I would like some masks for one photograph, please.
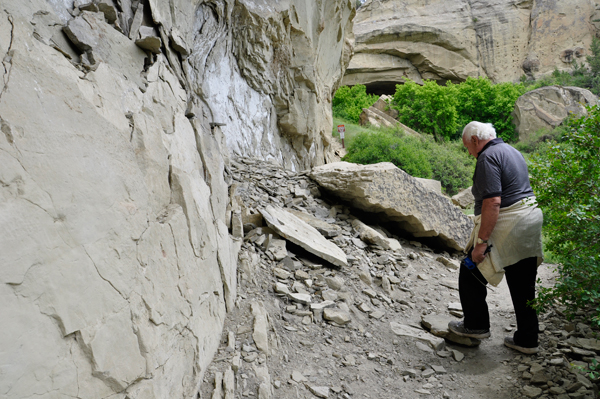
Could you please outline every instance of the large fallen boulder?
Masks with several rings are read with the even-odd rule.
[[[260,211],[268,225],[276,231],[281,236],[311,253],[337,266],[348,266],[346,254],[336,245],[322,236],[317,230],[296,216],[280,208],[276,208],[268,205],[265,209],[261,209]]]
[[[313,168],[310,175],[321,187],[344,200],[348,201],[356,208],[382,216],[386,221],[396,223],[398,227],[416,237],[437,237],[441,246],[457,250],[464,249],[474,223],[463,212],[443,196],[426,188],[414,178],[391,163],[382,163],[370,165],[360,165],[344,162],[339,162]]]
[[[588,115],[585,106],[598,105],[598,98],[588,90],[576,87],[547,86],[529,92],[524,94],[517,100],[513,114],[513,120],[520,140],[524,140],[536,132],[543,129],[548,130],[552,130],[561,124],[566,117],[572,114],[577,115]]]

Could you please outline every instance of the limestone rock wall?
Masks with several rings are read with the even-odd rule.
[[[274,160],[298,170],[328,160],[329,101],[351,49],[351,1],[281,1],[275,7],[258,1],[123,0],[0,0],[0,259],[0,316],[3,320],[0,341],[0,397],[155,398],[195,398],[204,373],[217,348],[226,311],[235,305],[238,241],[229,235],[229,156],[246,154]],[[303,52],[291,53],[296,40],[307,43]],[[270,74],[255,70],[261,65],[273,68],[276,60],[280,63]],[[284,55],[269,58],[274,49]],[[268,32],[272,42],[262,40]],[[299,127],[301,118],[310,123]]]
[[[571,60],[584,62],[592,40],[597,31],[594,21],[598,18],[596,9],[600,7],[594,0],[557,1],[521,0],[502,1],[498,0],[419,1],[415,0],[369,0],[358,10],[355,21],[356,53],[344,78],[344,84],[367,84],[376,92],[394,92],[393,85],[409,78],[418,82],[424,79],[459,82],[469,77],[486,76],[496,82],[517,80],[524,74],[536,76],[550,73],[556,68],[563,70],[570,69]]]

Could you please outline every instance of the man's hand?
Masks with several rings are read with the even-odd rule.
[[[485,251],[487,247],[487,244],[483,243],[484,244],[477,244],[474,248],[471,256],[473,261],[478,264],[484,261],[486,254],[484,254]]]

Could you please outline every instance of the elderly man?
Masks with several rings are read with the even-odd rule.
[[[459,293],[464,315],[464,320],[449,322],[449,329],[458,335],[480,339],[490,337],[490,325],[488,308],[486,303],[487,283],[497,286],[505,274],[512,299],[517,321],[517,330],[512,337],[505,337],[505,345],[526,354],[538,353],[538,319],[535,311],[527,302],[535,298],[535,287],[537,268],[542,261],[541,229],[543,219],[542,212],[537,206],[529,180],[526,162],[519,152],[496,136],[495,128],[490,124],[471,122],[463,129],[463,143],[471,155],[477,158],[472,190],[475,200],[475,226],[465,250],[477,267],[469,268],[463,261],[459,276]]]

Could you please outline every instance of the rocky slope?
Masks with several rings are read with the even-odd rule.
[[[158,0],[0,0],[0,18],[0,165],[0,315],[3,321],[0,342],[0,396],[11,398],[40,397],[195,398],[206,368],[218,346],[227,308],[232,310],[236,295],[237,254],[242,241],[231,237],[228,230],[232,212],[228,194],[228,154],[248,155],[275,160],[291,169],[307,168],[332,158],[330,98],[342,75],[352,46],[351,20],[355,11],[350,1],[306,1]]]
[[[457,1],[367,0],[357,13],[354,29],[356,40],[355,54],[344,78],[344,85],[365,84],[379,94],[392,94],[396,83],[402,82],[407,78],[419,82],[425,79],[459,82],[469,77],[486,76],[495,82],[516,81],[523,75],[538,76],[550,73],[555,69],[569,70],[571,61],[584,62],[592,40],[597,31],[600,4],[592,0],[556,1],[515,0],[507,1],[487,0],[483,1],[463,0]]]
[[[534,356],[524,356],[503,346],[503,337],[513,332],[516,325],[508,288],[504,283],[488,292],[493,336],[485,341],[470,340],[450,334],[447,329],[448,321],[462,316],[457,290],[458,270],[457,253],[436,253],[418,241],[406,240],[376,226],[372,231],[380,237],[378,242],[364,232],[365,225],[358,218],[358,211],[336,197],[327,195],[305,172],[295,173],[268,162],[245,158],[232,161],[231,168],[236,195],[244,205],[244,239],[240,253],[239,288],[235,306],[228,314],[218,353],[206,373],[200,391],[203,398],[224,399],[255,397],[260,399],[279,398],[406,398],[422,397],[475,399],[536,398],[595,398],[598,388],[576,368],[599,358],[600,344],[595,330],[581,322],[580,315],[573,321],[566,321],[560,308],[541,315],[541,352]],[[300,216],[347,253],[348,266],[336,266],[306,252],[300,247],[278,237],[261,219],[259,210],[271,206]],[[546,286],[554,281],[547,264],[539,268],[539,280]],[[361,219],[373,223],[372,214]],[[296,221],[287,226],[292,229],[300,222]]]

